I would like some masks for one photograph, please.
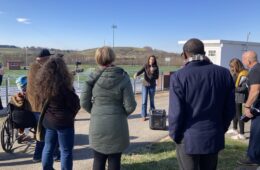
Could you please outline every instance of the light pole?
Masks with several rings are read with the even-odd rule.
[[[113,49],[114,47],[114,29],[118,28],[116,27],[118,26],[113,24],[112,26],[113,32]]]
[[[27,67],[27,47],[25,47],[25,53],[26,57],[25,55],[26,59],[26,62],[25,67]]]
[[[250,33],[249,31],[247,34],[247,40],[246,51],[248,51],[248,44]]]

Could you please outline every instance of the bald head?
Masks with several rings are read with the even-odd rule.
[[[242,61],[245,66],[249,68],[252,68],[257,62],[258,64],[257,55],[255,51],[254,51],[246,51],[242,56]]]

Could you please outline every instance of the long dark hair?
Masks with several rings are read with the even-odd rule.
[[[150,58],[154,58],[154,63],[152,65],[153,67],[157,67],[158,68],[156,56],[155,58],[155,55],[149,55],[147,59],[147,61],[145,65],[146,71],[147,69],[148,74],[151,74],[149,67],[150,67],[149,62]]]
[[[73,88],[73,80],[72,75],[69,71],[62,57],[51,57],[42,67],[37,74],[36,82],[36,93],[40,104],[43,104],[46,99],[49,99],[53,97],[58,95],[63,90],[67,89],[68,90],[72,90]]]

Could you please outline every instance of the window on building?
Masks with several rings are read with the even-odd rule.
[[[208,52],[208,56],[211,57],[215,57],[216,55],[216,50],[209,50]]]

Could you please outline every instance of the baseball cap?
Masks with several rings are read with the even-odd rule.
[[[23,75],[19,77],[16,79],[16,84],[17,86],[20,91],[25,91],[26,90],[27,82],[27,76]]]
[[[53,53],[52,55],[48,49],[42,49],[37,56],[37,58],[40,58],[49,56],[53,55]]]

